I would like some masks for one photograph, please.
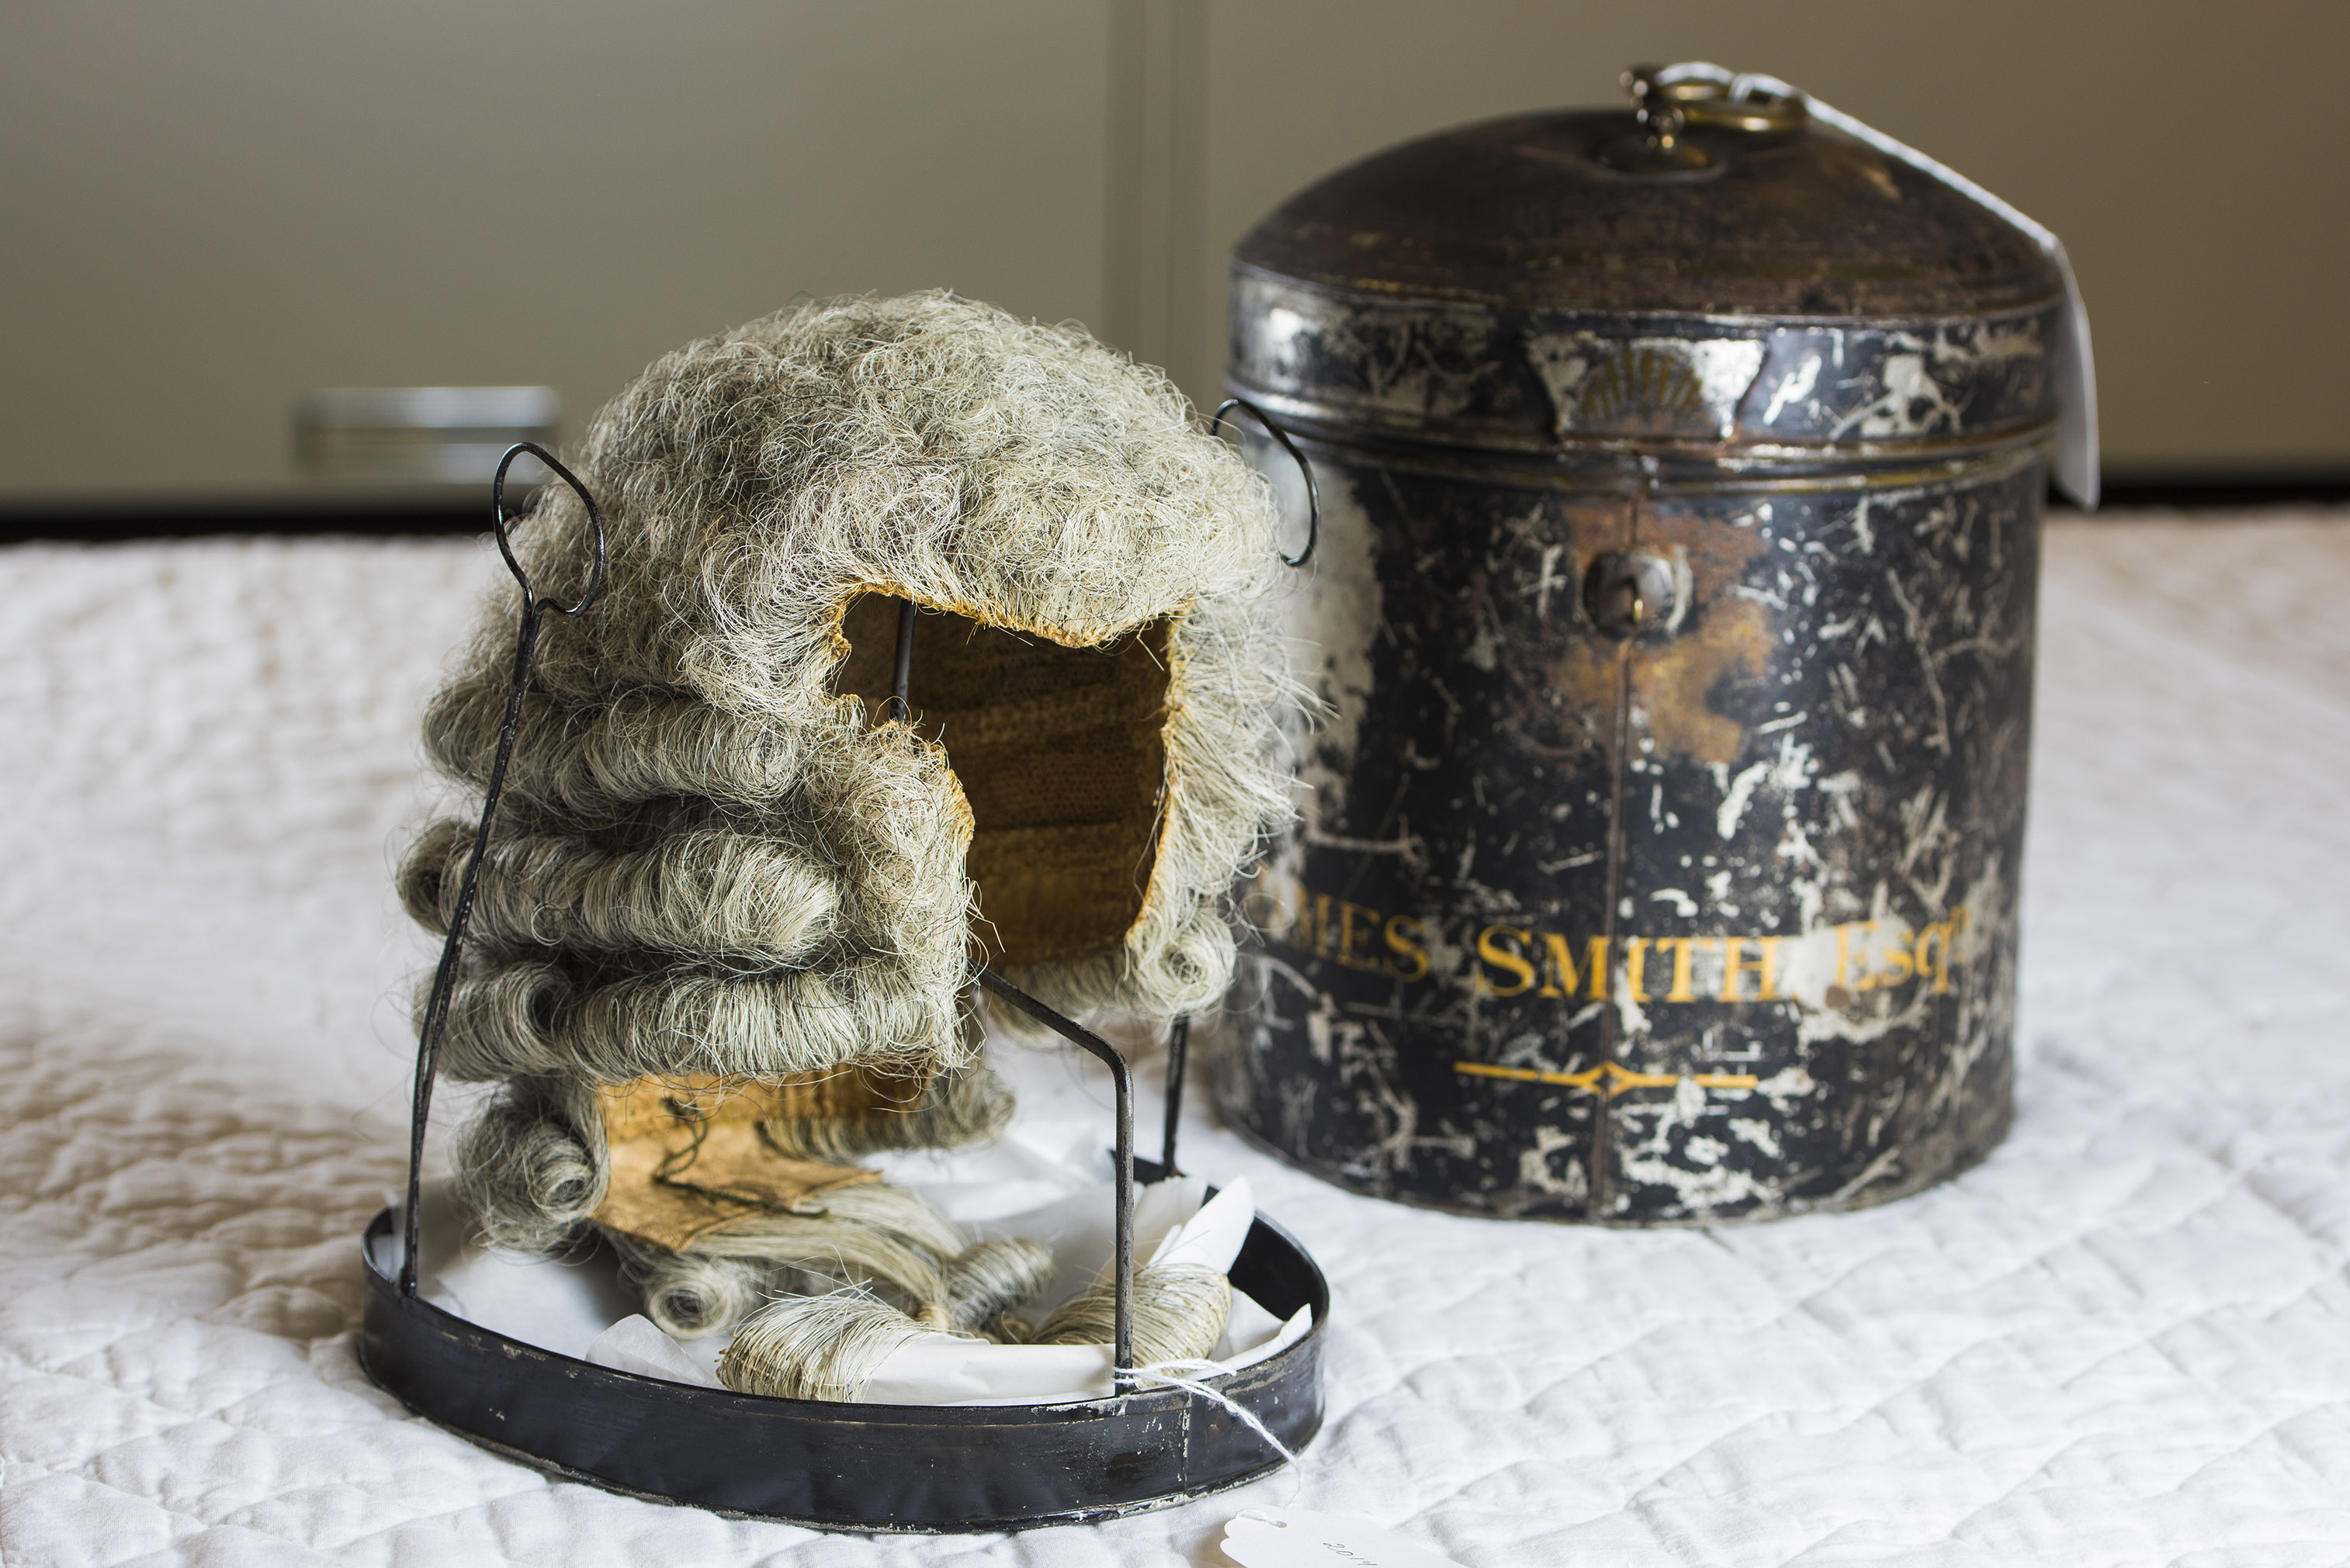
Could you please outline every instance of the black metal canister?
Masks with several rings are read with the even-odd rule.
[[[1302,191],[1236,248],[1230,390],[1262,407],[1307,450],[1322,483],[1323,539],[1299,628],[1332,714],[1301,748],[1310,805],[1251,894],[1261,940],[1215,1055],[1226,1116],[1272,1150],[1340,1184],[1380,1196],[1493,1215],[1645,1224],[1866,1206],[1913,1192],[1981,1159],[2008,1127],[2038,547],[2067,297],[2060,255],[1967,191],[1808,115],[1801,97],[1635,72],[1634,111],[1545,113],[1473,125],[1379,153]]]

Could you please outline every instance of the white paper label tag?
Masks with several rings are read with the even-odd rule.
[[[1225,1555],[1243,1568],[1462,1568],[1454,1560],[1367,1521],[1298,1510],[1264,1507],[1248,1509],[1228,1522],[1221,1546]]]

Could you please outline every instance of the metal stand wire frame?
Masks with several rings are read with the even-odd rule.
[[[1309,513],[1307,540],[1297,556],[1280,555],[1284,565],[1296,569],[1310,563],[1318,544],[1319,513],[1318,486],[1312,467],[1292,437],[1256,404],[1243,398],[1232,397],[1222,403],[1210,420],[1208,433],[1216,437],[1227,421],[1225,416],[1236,409],[1249,414],[1283,449],[1298,468],[1305,486]]]
[[[480,872],[515,740],[539,629],[546,612],[573,618],[587,611],[604,587],[608,550],[601,513],[584,483],[548,452],[533,442],[521,442],[509,449],[497,468],[493,485],[494,530],[501,556],[522,589],[523,604],[510,687],[494,761],[485,788],[484,806],[448,929],[421,1030],[413,1098],[400,1289],[402,1296],[413,1297],[417,1291],[421,1162],[438,1056]],[[504,482],[512,463],[525,452],[534,455],[582,498],[593,529],[594,553],[589,582],[576,601],[566,607],[536,592],[512,548],[504,497]]]
[[[1266,1217],[1256,1216],[1232,1269],[1232,1282],[1281,1316],[1309,1309],[1314,1324],[1294,1345],[1244,1369],[1204,1380],[1138,1371],[1131,1350],[1133,1181],[1148,1163],[1133,1156],[1131,1072],[1115,1048],[983,970],[978,979],[998,998],[1043,1020],[1111,1067],[1117,1093],[1119,1259],[1115,1392],[1078,1403],[1003,1407],[855,1405],[764,1397],[684,1385],[579,1361],[469,1322],[419,1293],[421,1148],[468,918],[513,750],[545,613],[584,614],[604,587],[608,547],[602,517],[581,483],[539,447],[511,450],[494,486],[494,520],[501,552],[525,595],[506,712],[473,843],[420,1030],[406,1205],[378,1213],[361,1242],[366,1301],[357,1353],[369,1379],[417,1414],[546,1474],[623,1493],[832,1530],[940,1534],[1095,1521],[1180,1502],[1261,1477],[1309,1442],[1323,1420],[1321,1326],[1330,1308],[1328,1283],[1304,1248]],[[538,596],[514,556],[502,496],[505,468],[524,451],[538,456],[584,499],[595,534],[595,565],[580,598],[567,606]],[[1189,1026],[1180,1018],[1170,1033],[1169,1124],[1159,1168],[1171,1174]],[[912,611],[905,607],[889,717],[906,722]]]

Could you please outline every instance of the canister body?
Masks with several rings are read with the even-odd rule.
[[[1321,485],[1324,532],[1296,628],[1327,716],[1300,740],[1305,818],[1248,890],[1257,943],[1213,1058],[1225,1116],[1265,1147],[1336,1182],[1379,1196],[1498,1216],[1655,1225],[1861,1206],[1908,1194],[1981,1158],[2010,1122],[2017,940],[2053,300],[1985,318],[1840,323],[1408,310],[1243,275],[1236,304],[1234,390],[1265,404],[1305,445]],[[1396,341],[1425,344],[1416,381],[1379,383]],[[1548,442],[1520,438],[1534,410]]]

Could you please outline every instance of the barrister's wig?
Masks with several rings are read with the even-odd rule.
[[[1086,337],[940,293],[818,302],[691,345],[660,360],[593,421],[575,467],[602,504],[610,544],[608,586],[589,614],[546,624],[445,1036],[444,1070],[470,1080],[556,1075],[613,1084],[647,1075],[776,1076],[863,1065],[923,1078],[973,1060],[962,995],[983,959],[1068,1012],[1111,1007],[1163,1017],[1206,1007],[1228,984],[1234,955],[1224,900],[1233,876],[1287,807],[1286,778],[1273,753],[1284,681],[1271,604],[1280,569],[1270,488],[1195,420],[1169,382]],[[426,720],[433,760],[477,790],[487,780],[505,701],[518,603],[507,588]],[[517,535],[531,578],[558,595],[588,577],[591,532],[578,500],[555,485]],[[453,820],[427,829],[401,872],[409,909],[430,926],[446,927],[473,835]],[[899,597],[918,604],[908,724],[888,718]]]

